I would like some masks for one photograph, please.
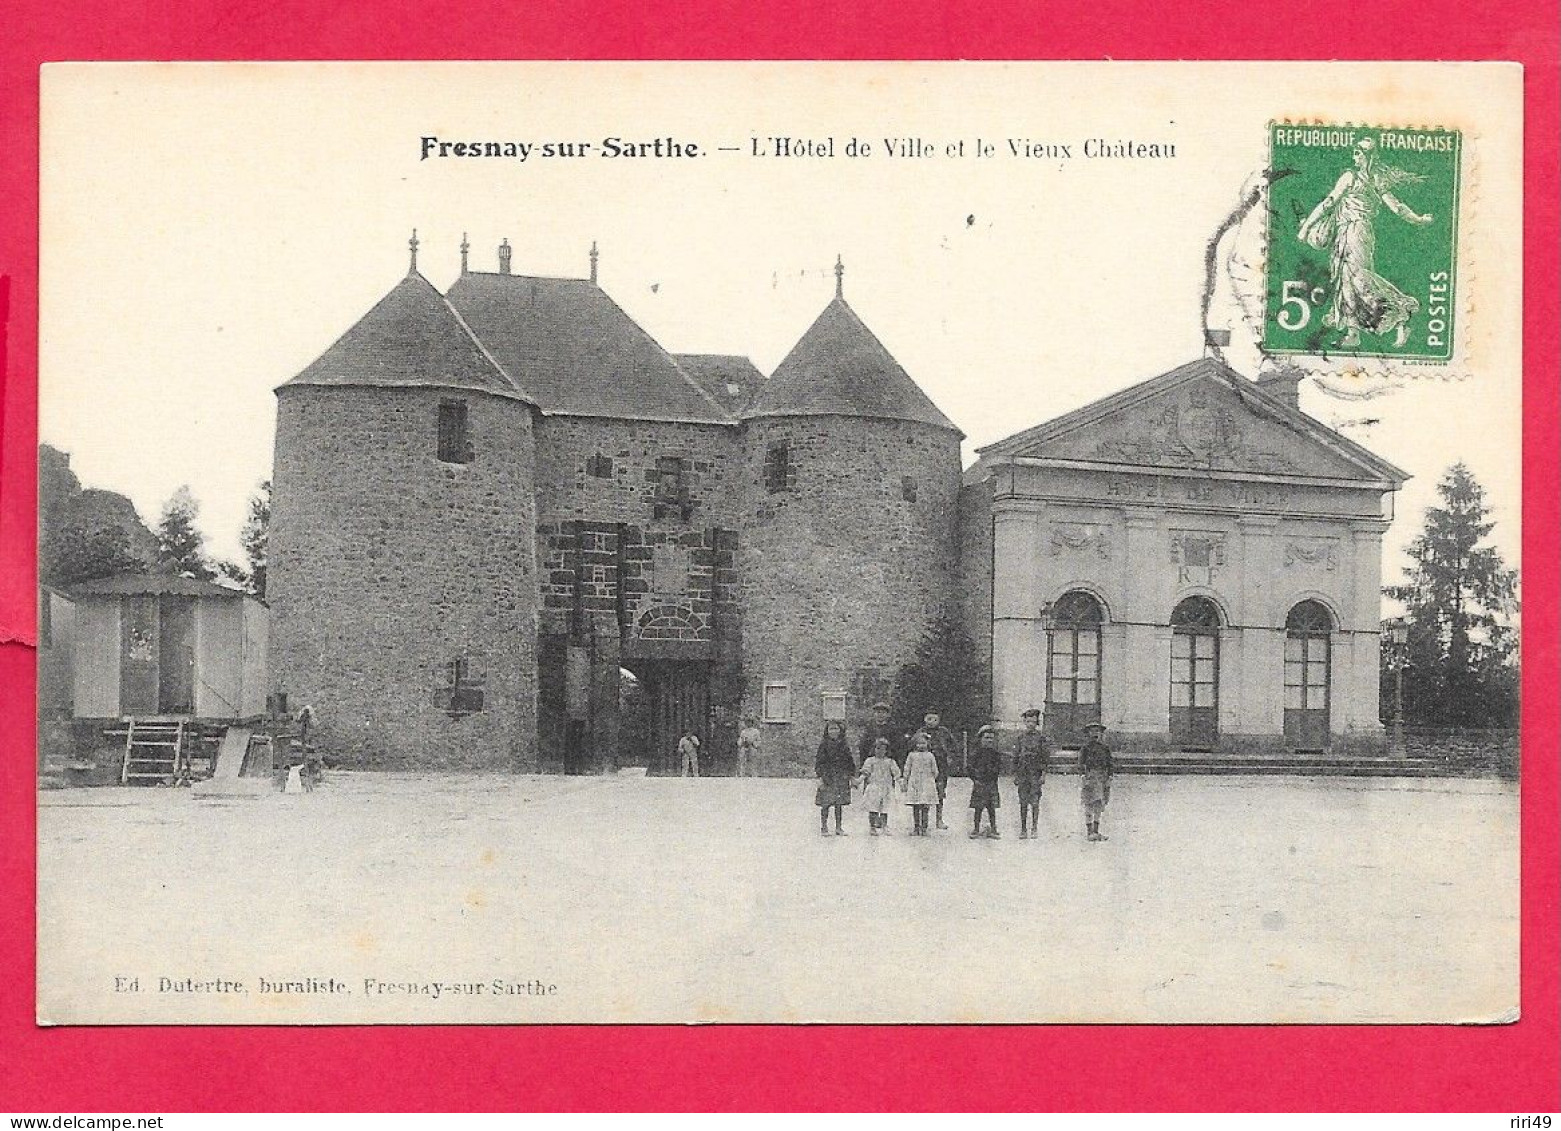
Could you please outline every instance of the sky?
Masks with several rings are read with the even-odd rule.
[[[1264,164],[1269,120],[1436,125],[1465,131],[1465,195],[1459,218],[1459,290],[1464,338],[1452,364],[1326,377],[1333,388],[1376,393],[1365,401],[1328,396],[1308,381],[1301,407],[1412,474],[1385,542],[1384,579],[1393,580],[1444,469],[1461,458],[1488,490],[1502,554],[1517,565],[1520,512],[1520,78],[1510,66],[1383,64],[835,64],[54,65],[44,72],[39,437],[68,452],[83,484],[127,493],[149,524],[180,484],[191,486],[212,551],[236,558],[247,498],[270,472],[277,387],[311,362],[404,275],[414,227],[422,272],[442,290],[456,278],[463,234],[477,270],[496,270],[496,245],[507,238],[518,274],[584,276],[596,241],[603,287],[669,351],[744,354],[770,373],[833,295],[835,256],[845,261],[845,297],[925,391],[967,433],[966,453],[1201,355],[1205,244]],[[530,158],[422,158],[423,138],[531,143]],[[697,144],[700,156],[662,159],[600,156],[606,138]],[[1231,360],[1251,376],[1258,360],[1223,281],[1211,323],[1235,328]],[[1175,146],[1175,158],[1083,158],[1089,139]],[[834,144],[834,156],[754,156],[782,137]],[[1262,224],[1245,224],[1221,251],[1261,262]],[[589,157],[546,159],[542,144],[589,141]],[[1009,142],[1068,147],[1072,156],[1013,157]],[[885,141],[915,138],[932,157],[889,157]],[[868,156],[847,156],[852,137],[871,145]]]

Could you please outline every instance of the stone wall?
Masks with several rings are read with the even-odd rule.
[[[960,475],[958,437],[947,430],[906,422],[821,416],[755,419],[748,423],[745,469],[741,485],[745,502],[739,560],[743,601],[743,711],[762,718],[765,684],[786,684],[790,697],[790,722],[765,724],[760,773],[809,775],[823,727],[825,694],[845,694],[848,729],[855,740],[875,699],[887,697],[899,668],[912,660],[924,634],[938,615],[948,611],[957,567],[956,514]],[[786,475],[777,475],[776,445],[786,444]]]
[[[536,767],[536,577],[532,410],[519,402],[466,391],[286,386],[279,393],[268,589],[272,618],[270,689],[317,708],[319,745],[346,765],[359,768],[532,769]],[[473,460],[461,465],[437,460],[437,406],[449,397],[466,401]]]
[[[559,416],[545,418],[538,429],[538,554],[541,571],[541,680],[544,691],[539,743],[544,767],[584,769],[616,765],[620,754],[616,689],[620,664],[645,674],[644,663],[667,659],[707,665],[710,705],[735,710],[741,624],[737,562],[739,499],[732,485],[741,465],[740,429],[733,426]],[[570,648],[589,657],[591,692],[585,690],[583,669],[577,670],[573,700],[567,667]],[[631,746],[645,738],[624,736]]]
[[[733,543],[740,503],[730,485],[740,459],[738,430],[730,426],[628,421],[580,417],[545,418],[538,431],[538,554],[542,575],[544,632],[567,632],[576,601],[590,614],[612,617],[660,636],[674,612],[712,626],[718,602],[735,606],[735,577],[716,575],[717,538]],[[664,461],[681,460],[677,487]],[[617,586],[620,567],[626,584]]]

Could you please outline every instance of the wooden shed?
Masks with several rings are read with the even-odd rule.
[[[79,583],[70,590],[75,606],[74,645],[74,717],[102,719],[132,716],[174,716],[205,720],[231,720],[258,717],[265,711],[269,611],[264,603],[242,591],[188,578],[148,574],[119,576]]]
[[[38,588],[37,627],[37,678],[39,719],[69,718],[74,687],[73,662],[74,604],[64,593],[50,586],[40,584]]]

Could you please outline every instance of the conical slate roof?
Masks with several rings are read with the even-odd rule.
[[[533,392],[545,413],[629,419],[732,424],[735,418],[593,281],[471,272],[462,275],[448,292],[449,301],[509,373]]]
[[[408,275],[316,360],[285,385],[430,387],[474,390],[533,403],[477,339],[461,317],[434,286],[415,271]]]
[[[833,299],[783,361],[746,410],[743,418],[798,415],[835,415],[913,421],[962,433],[928,398],[844,300],[838,296]]]

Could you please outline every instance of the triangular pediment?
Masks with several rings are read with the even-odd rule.
[[[1187,365],[982,450],[982,455],[1075,461],[1170,471],[1198,470],[1363,482],[1401,482],[1406,476],[1399,469],[1207,358]]]

